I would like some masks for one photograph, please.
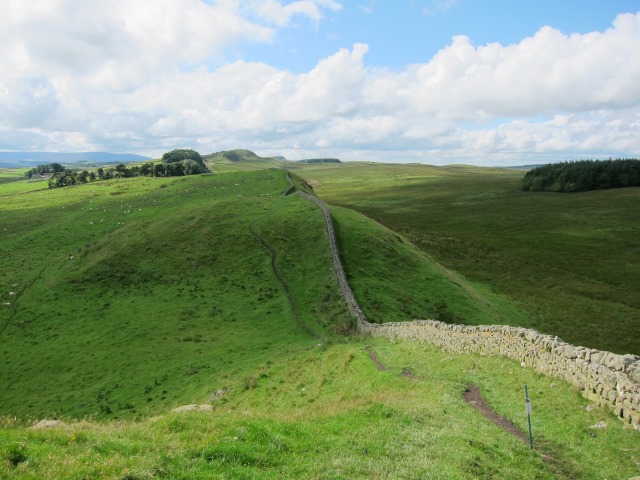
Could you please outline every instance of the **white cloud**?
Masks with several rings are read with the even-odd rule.
[[[384,150],[384,158],[419,159],[438,163],[454,161],[510,163],[539,156],[638,155],[640,145],[640,14],[619,15],[608,31],[568,35],[548,27],[514,45],[474,45],[467,37],[459,36],[427,62],[408,66],[400,71],[366,68],[367,45],[356,44],[319,61],[310,72],[296,74],[257,62],[223,62],[228,46],[250,41],[269,42],[281,27],[299,16],[317,21],[325,9],[340,9],[340,4],[330,0],[284,2],[227,0],[208,4],[198,0],[116,0],[108,3],[65,0],[37,0],[28,4],[11,0],[0,23],[0,65],[0,149],[26,149],[139,151],[159,153],[176,145],[197,145],[205,152],[226,148],[245,147],[300,157],[304,152],[348,158],[375,158],[375,151]]]
[[[279,0],[254,0],[253,5],[254,11],[264,19],[281,26],[289,23],[294,15],[300,15],[305,16],[318,23],[322,16],[322,8],[327,8],[333,10],[339,10],[342,8],[341,4],[332,0],[302,0],[294,1],[284,5]]]

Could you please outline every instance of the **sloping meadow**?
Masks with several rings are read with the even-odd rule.
[[[300,215],[298,210],[313,208],[297,197],[281,197],[288,185],[281,171],[263,171],[255,173],[175,178],[141,178],[118,180],[67,188],[2,196],[2,266],[0,282],[4,305],[0,311],[0,412],[5,415],[130,418],[166,409],[224,389],[228,380],[288,350],[289,345],[317,341],[300,326],[313,321],[304,306],[324,304],[324,328],[345,320],[336,287],[332,284],[326,242],[312,215]],[[284,249],[275,232],[286,232],[289,256],[298,255],[318,274],[304,276],[309,288],[295,290],[300,320],[293,319],[290,303],[272,271],[271,255],[249,229],[251,222],[259,232],[267,229],[277,249]],[[279,260],[295,264],[283,251]]]

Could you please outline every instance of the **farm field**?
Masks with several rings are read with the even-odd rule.
[[[437,167],[421,165],[398,165],[355,162],[339,165],[306,165],[297,167],[295,171],[311,183],[319,196],[333,205],[354,209],[381,223],[421,249],[439,263],[472,281],[485,284],[514,303],[526,315],[517,318],[517,323],[561,338],[572,343],[619,353],[640,353],[640,188],[629,188],[568,194],[522,192],[517,188],[523,171],[459,166]]]

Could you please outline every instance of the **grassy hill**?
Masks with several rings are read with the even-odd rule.
[[[333,278],[322,216],[316,206],[296,196],[279,195],[289,187],[282,170],[264,170],[175,178],[133,178],[49,190],[25,181],[0,185],[1,257],[0,283],[7,303],[0,316],[0,478],[208,479],[213,478],[627,478],[638,474],[638,432],[627,430],[608,411],[594,409],[568,385],[521,368],[517,363],[499,358],[445,354],[425,345],[348,337],[350,322]],[[518,308],[499,294],[440,266],[401,236],[352,211],[333,208],[346,271],[365,312],[374,320],[402,320],[430,314],[484,320],[518,316]],[[479,385],[490,406],[525,430],[522,385],[527,384],[533,399],[535,451],[486,420],[461,397],[469,383]],[[63,426],[42,430],[27,428],[41,418],[63,418]],[[207,404],[212,411],[171,413],[173,407],[191,403]],[[378,371],[366,349],[373,349],[388,370]],[[600,421],[609,424],[604,430],[589,428]]]
[[[640,187],[568,194],[524,192],[518,190],[523,173],[519,171],[461,166],[437,167],[422,165],[397,165],[360,162],[340,165],[297,165],[295,171],[309,182],[320,196],[332,204],[354,209],[376,220],[418,247],[439,263],[463,275],[470,281],[487,285],[526,314],[511,321],[497,320],[490,323],[517,323],[561,338],[572,343],[622,353],[640,353],[640,253]]]
[[[224,388],[229,370],[250,377],[256,361],[271,358],[291,342],[310,341],[349,331],[350,321],[333,279],[323,221],[316,207],[297,196],[284,197],[279,194],[288,187],[282,171],[266,170],[252,172],[172,178],[139,178],[108,181],[61,189],[26,191],[41,186],[37,181],[7,185],[2,200],[4,227],[2,246],[4,266],[0,278],[6,304],[0,311],[0,331],[4,364],[0,371],[0,380],[8,386],[0,392],[0,405],[5,414],[28,416],[60,415],[80,417],[93,414],[103,418],[129,418],[156,412]],[[346,267],[355,291],[371,321],[410,320],[417,317],[483,323],[499,317],[506,322],[519,314],[504,299],[443,269],[402,239],[369,220],[348,210],[334,211]],[[272,271],[270,246],[277,256],[276,265],[284,286]],[[245,368],[243,358],[251,351],[251,365]]]
[[[261,157],[249,150],[243,149],[237,149],[235,150],[218,152],[203,156],[210,170],[219,173],[233,171],[250,171],[261,170],[271,168],[281,168],[285,167],[291,163],[281,157]]]
[[[320,216],[306,214],[314,208],[296,197],[285,198],[279,194],[288,186],[281,171],[264,171],[256,173],[162,179],[142,178],[94,183],[78,187],[2,195],[2,269],[0,279],[5,304],[0,311],[0,350],[4,359],[0,372],[0,407],[3,414],[129,417],[158,411],[225,388],[227,374],[253,375],[260,361],[272,360],[291,343],[317,342],[306,333],[311,328],[321,337],[347,321],[326,258],[328,252]],[[274,246],[286,277],[304,278],[305,283],[290,286],[296,305],[296,318],[271,268],[271,256],[248,226]],[[252,359],[247,366],[243,360],[248,354]]]

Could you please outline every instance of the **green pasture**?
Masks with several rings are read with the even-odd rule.
[[[218,152],[208,155],[202,156],[211,172],[218,173],[263,170],[269,168],[286,168],[291,162],[274,157],[261,157],[249,150],[238,149],[237,150]]]
[[[160,411],[225,388],[228,376],[253,369],[255,365],[295,346],[315,343],[349,321],[333,281],[319,211],[299,197],[281,197],[288,185],[281,170],[165,179],[142,178],[99,182],[81,186],[19,194],[4,194],[5,185],[0,188],[2,228],[0,281],[3,303],[0,313],[0,351],[3,361],[0,367],[0,412],[7,415],[29,416],[58,415],[67,416],[134,417]],[[281,283],[276,282],[271,266],[271,255],[248,228],[253,222],[255,230],[279,251],[278,268],[285,271],[297,309],[295,319]],[[298,274],[306,283],[292,285]],[[311,329],[318,338],[308,336]]]
[[[250,382],[235,378],[229,381],[227,393],[211,400],[212,412],[169,413],[135,422],[73,422],[46,430],[28,430],[8,418],[0,432],[0,477],[7,479],[130,478],[193,479],[231,478],[398,479],[463,479],[476,478],[579,479],[629,478],[639,474],[640,447],[638,433],[624,428],[615,418],[601,410],[586,411],[587,402],[569,386],[521,368],[517,363],[502,359],[447,354],[413,343],[392,344],[381,340],[361,340],[346,343],[300,346],[286,355],[269,355]],[[525,430],[523,387],[527,383],[533,403],[533,426],[535,449],[498,428],[463,401],[462,394],[468,383],[477,383],[493,408]],[[371,347],[388,369],[379,372],[365,351],[365,347]],[[603,421],[607,428],[590,428]]]
[[[19,169],[15,168],[0,168],[0,184],[4,184],[24,180],[25,176],[25,172],[29,169],[23,168]]]
[[[638,434],[602,408],[587,411],[588,401],[565,382],[537,374],[503,358],[447,354],[425,344],[353,337],[350,319],[334,279],[323,220],[318,207],[297,195],[281,196],[289,186],[281,170],[266,170],[171,178],[138,178],[106,181],[51,190],[24,181],[0,185],[0,284],[4,298],[0,325],[0,479],[108,479],[313,478],[321,479],[626,478],[640,475]],[[419,317],[504,323],[526,321],[522,303],[489,282],[438,261],[443,256],[413,245],[415,230],[386,228],[354,211],[336,206],[332,210],[347,275],[365,313],[372,321],[405,320]],[[532,400],[535,450],[492,424],[462,399],[468,384],[476,384],[491,407],[525,431],[523,388],[527,383]],[[172,413],[173,407],[194,403],[211,405],[212,411]],[[60,418],[65,424],[41,431],[29,427],[44,418]],[[312,177],[300,170],[322,196],[332,198],[318,174]],[[366,349],[372,350],[388,370],[378,371]],[[380,174],[368,184],[387,181]],[[603,421],[607,428],[591,428]]]
[[[340,165],[301,165],[294,171],[312,184],[318,195],[332,204],[353,209],[381,223],[419,248],[439,263],[473,282],[484,284],[514,304],[525,315],[514,315],[512,322],[498,317],[490,323],[520,324],[561,338],[572,343],[622,353],[640,353],[640,188],[629,188],[566,194],[519,191],[518,187],[523,171],[462,166],[437,167],[418,165],[399,165],[356,162]]]
[[[332,212],[342,262],[351,287],[369,321],[379,323],[420,319],[432,319],[453,323],[485,324],[490,323],[517,324],[524,319],[522,313],[506,299],[478,282],[473,282],[435,262],[432,258],[417,248],[400,235],[374,222],[370,219],[350,209],[333,207]]]

